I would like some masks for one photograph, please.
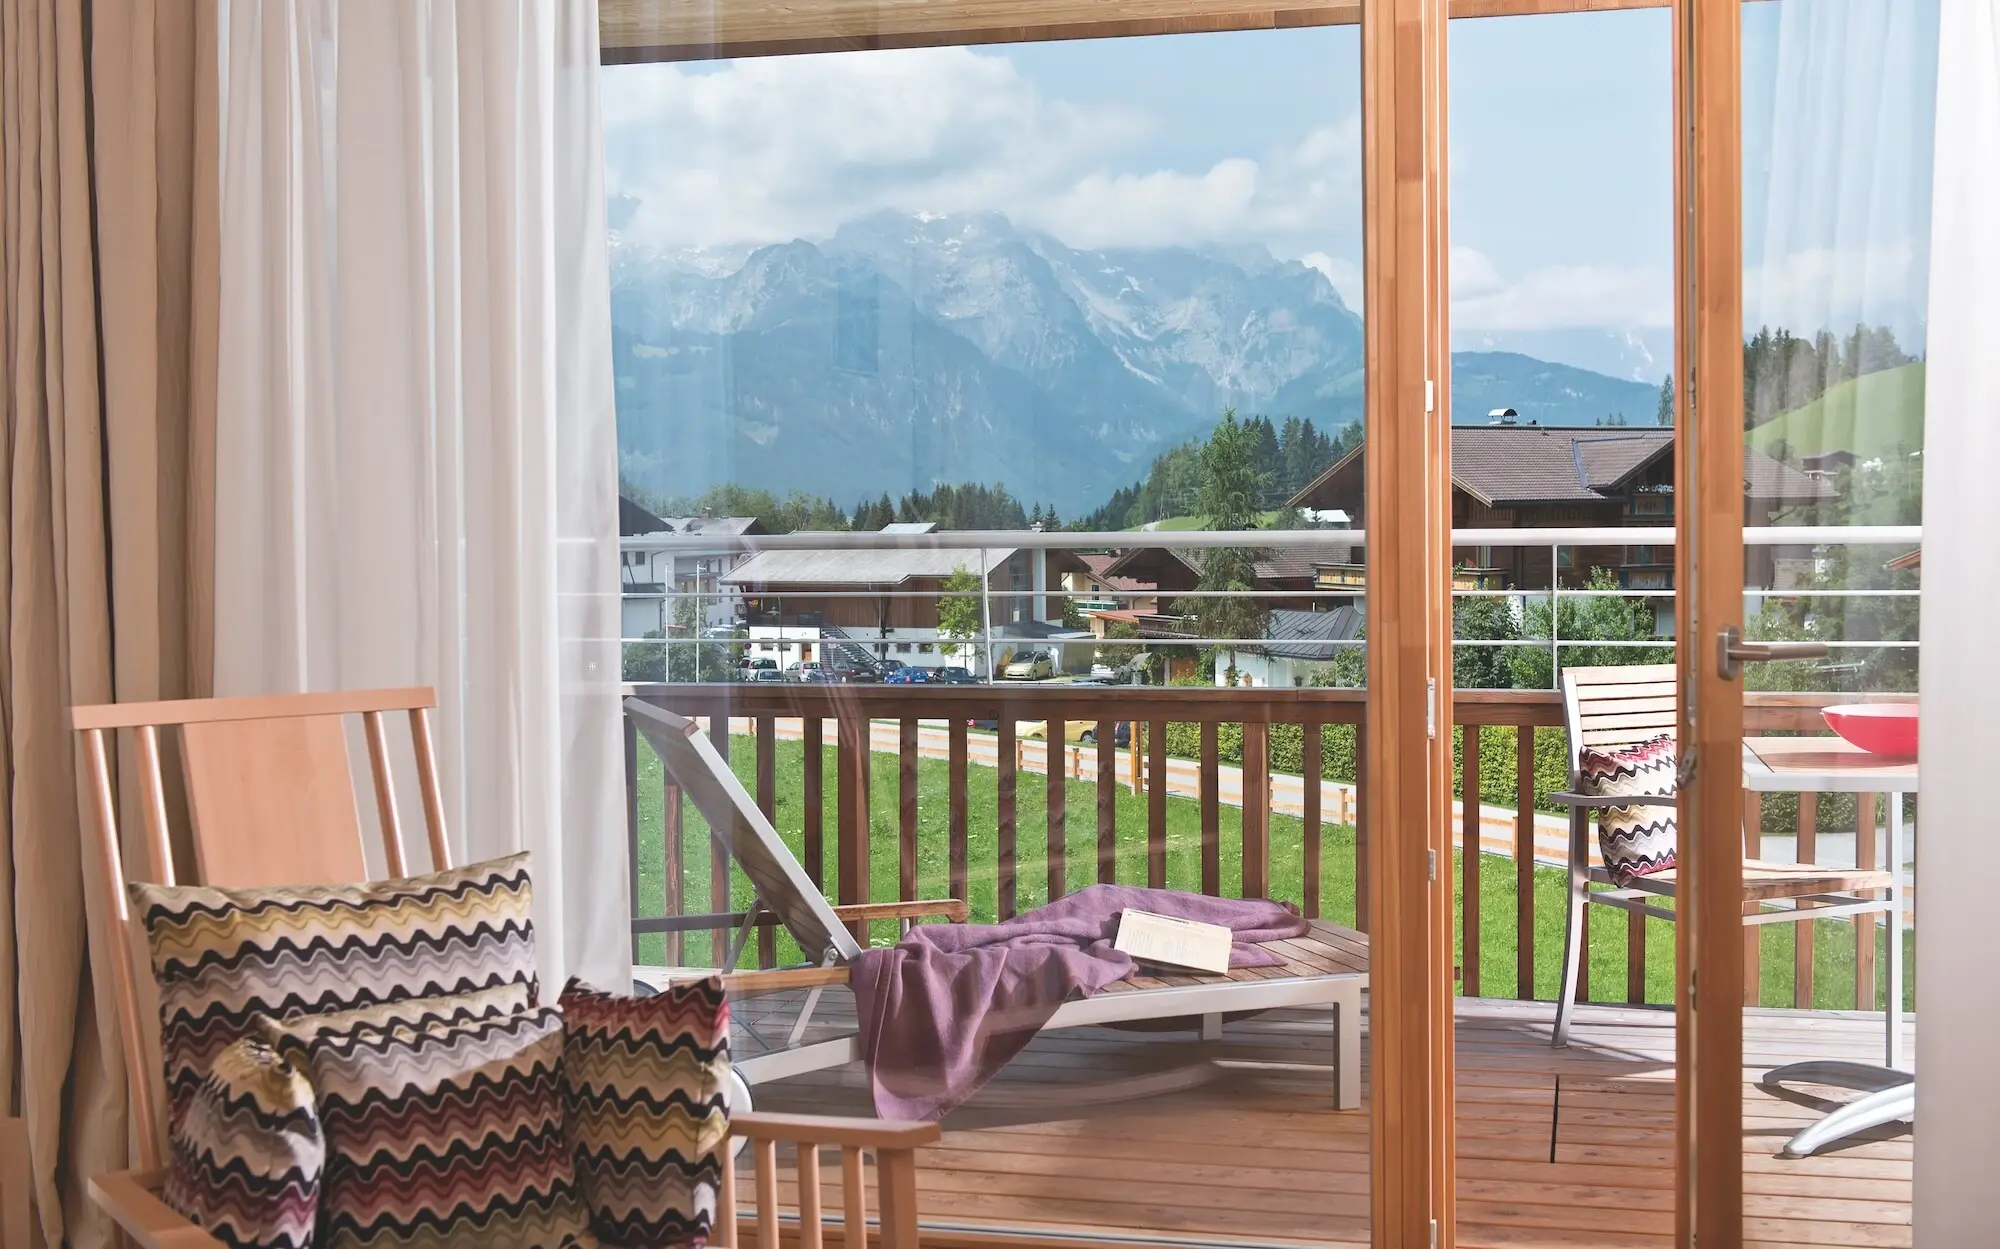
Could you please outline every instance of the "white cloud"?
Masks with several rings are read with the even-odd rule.
[[[1510,280],[1490,258],[1470,248],[1454,247],[1452,258],[1452,324],[1455,331],[1517,331],[1585,327],[1647,327],[1673,324],[1671,274],[1652,266],[1583,265],[1547,265]]]
[[[607,69],[603,86],[610,190],[638,202],[623,232],[658,247],[677,248],[823,237],[844,222],[877,210],[950,212],[994,209],[1079,247],[1263,242],[1287,251],[1359,235],[1360,193],[1358,113],[1313,130],[1292,145],[1227,157],[1204,168],[1130,168],[1128,155],[1150,130],[1147,117],[1123,108],[1080,108],[1042,93],[1003,55],[949,48],[737,61],[697,68],[666,65]]]
[[[1768,256],[1763,263],[1749,267],[1745,273],[1744,302],[1746,324],[1808,329],[1851,327],[1857,321],[1892,324],[1906,331],[1922,319],[1927,276],[1913,241],[1906,237],[1879,244],[1831,248],[1811,247]]]

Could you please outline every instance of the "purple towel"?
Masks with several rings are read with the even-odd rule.
[[[1023,1049],[1061,1005],[1133,975],[1135,962],[1113,947],[1121,914],[1127,908],[1229,927],[1234,933],[1231,967],[1272,966],[1283,961],[1255,943],[1301,936],[1309,926],[1289,904],[1098,884],[1001,924],[916,926],[897,947],[863,951],[851,968],[860,1017],[860,1037],[876,1113],[888,1119],[936,1119],[969,1099]]]

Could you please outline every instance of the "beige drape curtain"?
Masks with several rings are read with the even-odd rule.
[[[93,975],[109,952],[92,946],[100,900],[86,884],[74,750],[64,713],[74,703],[201,695],[211,683],[214,297],[192,274],[213,272],[213,183],[213,60],[195,53],[214,32],[209,0],[0,0],[0,470],[9,488],[0,520],[0,1070],[0,1235],[8,1244],[110,1245],[110,1229],[83,1198],[84,1178],[127,1162],[125,1087],[107,978]]]

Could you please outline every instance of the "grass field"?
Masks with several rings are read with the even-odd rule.
[[[1516,872],[1513,860],[1487,855],[1480,863],[1481,996],[1512,997],[1516,988]],[[969,902],[975,921],[991,922],[996,910],[997,791],[995,770],[974,765],[968,771]],[[944,760],[919,761],[918,896],[948,897],[946,808],[948,773]],[[1017,783],[1017,907],[1024,911],[1046,901],[1046,793],[1044,777],[1023,773]],[[640,833],[637,914],[660,915],[664,900],[662,778],[658,758],[640,746]],[[873,757],[870,900],[894,900],[898,895],[896,760],[879,753]],[[1554,867],[1534,869],[1535,997],[1553,999],[1560,975],[1563,873]],[[1823,1009],[1852,1008],[1855,941],[1850,923],[1815,924],[1815,1005]],[[1097,785],[1073,779],[1067,783],[1067,884],[1072,892],[1095,882]],[[1590,977],[1594,998],[1623,1000],[1626,982],[1626,916],[1593,906]],[[1328,918],[1351,925],[1354,919],[1354,831],[1350,825],[1324,829],[1322,908]],[[1181,889],[1200,889],[1199,805],[1191,799],[1168,798],[1168,885]],[[776,744],[776,826],[796,854],[802,849],[803,745],[782,741]],[[688,804],[683,821],[683,910],[690,914],[722,909],[711,905],[709,835],[698,813]],[[1272,895],[1298,903],[1303,893],[1303,827],[1299,819],[1273,813],[1270,821]],[[1794,925],[1774,924],[1763,929],[1762,1001],[1784,1007],[1793,1003]],[[1122,883],[1144,882],[1146,798],[1119,788],[1117,879]],[[1673,925],[1647,920],[1646,998],[1654,1003],[1673,1000]],[[1220,809],[1222,887],[1226,895],[1240,892],[1241,813],[1226,805]],[[825,747],[824,875],[830,894],[835,875],[834,754]],[[736,737],[731,765],[754,793],[751,739]],[[703,966],[715,960],[707,933],[686,936],[683,962]],[[664,963],[665,938],[650,934],[639,943],[640,963]],[[742,909],[751,901],[748,880],[736,871],[728,909]],[[778,964],[801,961],[796,946],[780,933]],[[875,943],[893,941],[892,925],[876,924]],[[1878,931],[1878,968],[1886,968],[1886,938]],[[1906,970],[1914,965],[1914,942],[1906,940]],[[1906,1006],[1913,1002],[1914,980],[1907,980]],[[754,944],[742,962],[754,967]],[[1454,863],[1453,882],[1464,879]]]
[[[1923,448],[1925,364],[1915,363],[1862,376],[1836,385],[1819,398],[1795,410],[1780,415],[1747,433],[1749,444],[1766,451],[1782,440],[1794,457],[1845,449],[1865,459]]]

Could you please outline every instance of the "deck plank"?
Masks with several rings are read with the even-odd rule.
[[[1336,1112],[1323,1073],[1235,1070],[1203,1077],[1174,1093],[1120,1100],[1119,1081],[1175,1079],[1212,1055],[1189,1034],[1075,1029],[1043,1034],[992,1084],[946,1122],[944,1139],[920,1157],[919,1210],[928,1221],[993,1231],[1006,1227],[1080,1239],[1109,1233],[1156,1245],[1365,1246],[1368,1236],[1368,1124],[1366,1112]],[[1655,1007],[1580,1007],[1570,1049],[1549,1048],[1549,1003],[1460,1000],[1457,1069],[1459,1244],[1467,1249],[1668,1249],[1673,1230],[1673,1016]],[[1766,1067],[1807,1057],[1867,1058],[1880,1050],[1880,1017],[1860,1012],[1745,1011],[1745,1244],[1765,1247],[1831,1245],[1900,1249],[1911,1244],[1912,1141],[1893,1129],[1818,1158],[1778,1158],[1782,1141],[1821,1112],[1818,1106],[1778,1098],[1756,1082]],[[1274,1011],[1229,1025],[1223,1043],[1230,1058],[1323,1065],[1332,1058],[1332,1031],[1323,1011]],[[868,1114],[866,1077],[853,1067],[758,1087],[760,1109]],[[1278,945],[1297,969],[1352,965],[1365,958],[1366,937],[1319,921],[1308,935]],[[784,994],[740,1002],[744,1018],[781,1037]],[[852,998],[836,992],[821,1007],[829,1029],[852,1025]],[[795,1202],[794,1173],[782,1164],[781,1199]],[[926,1233],[925,1245],[951,1249],[952,1235]]]

